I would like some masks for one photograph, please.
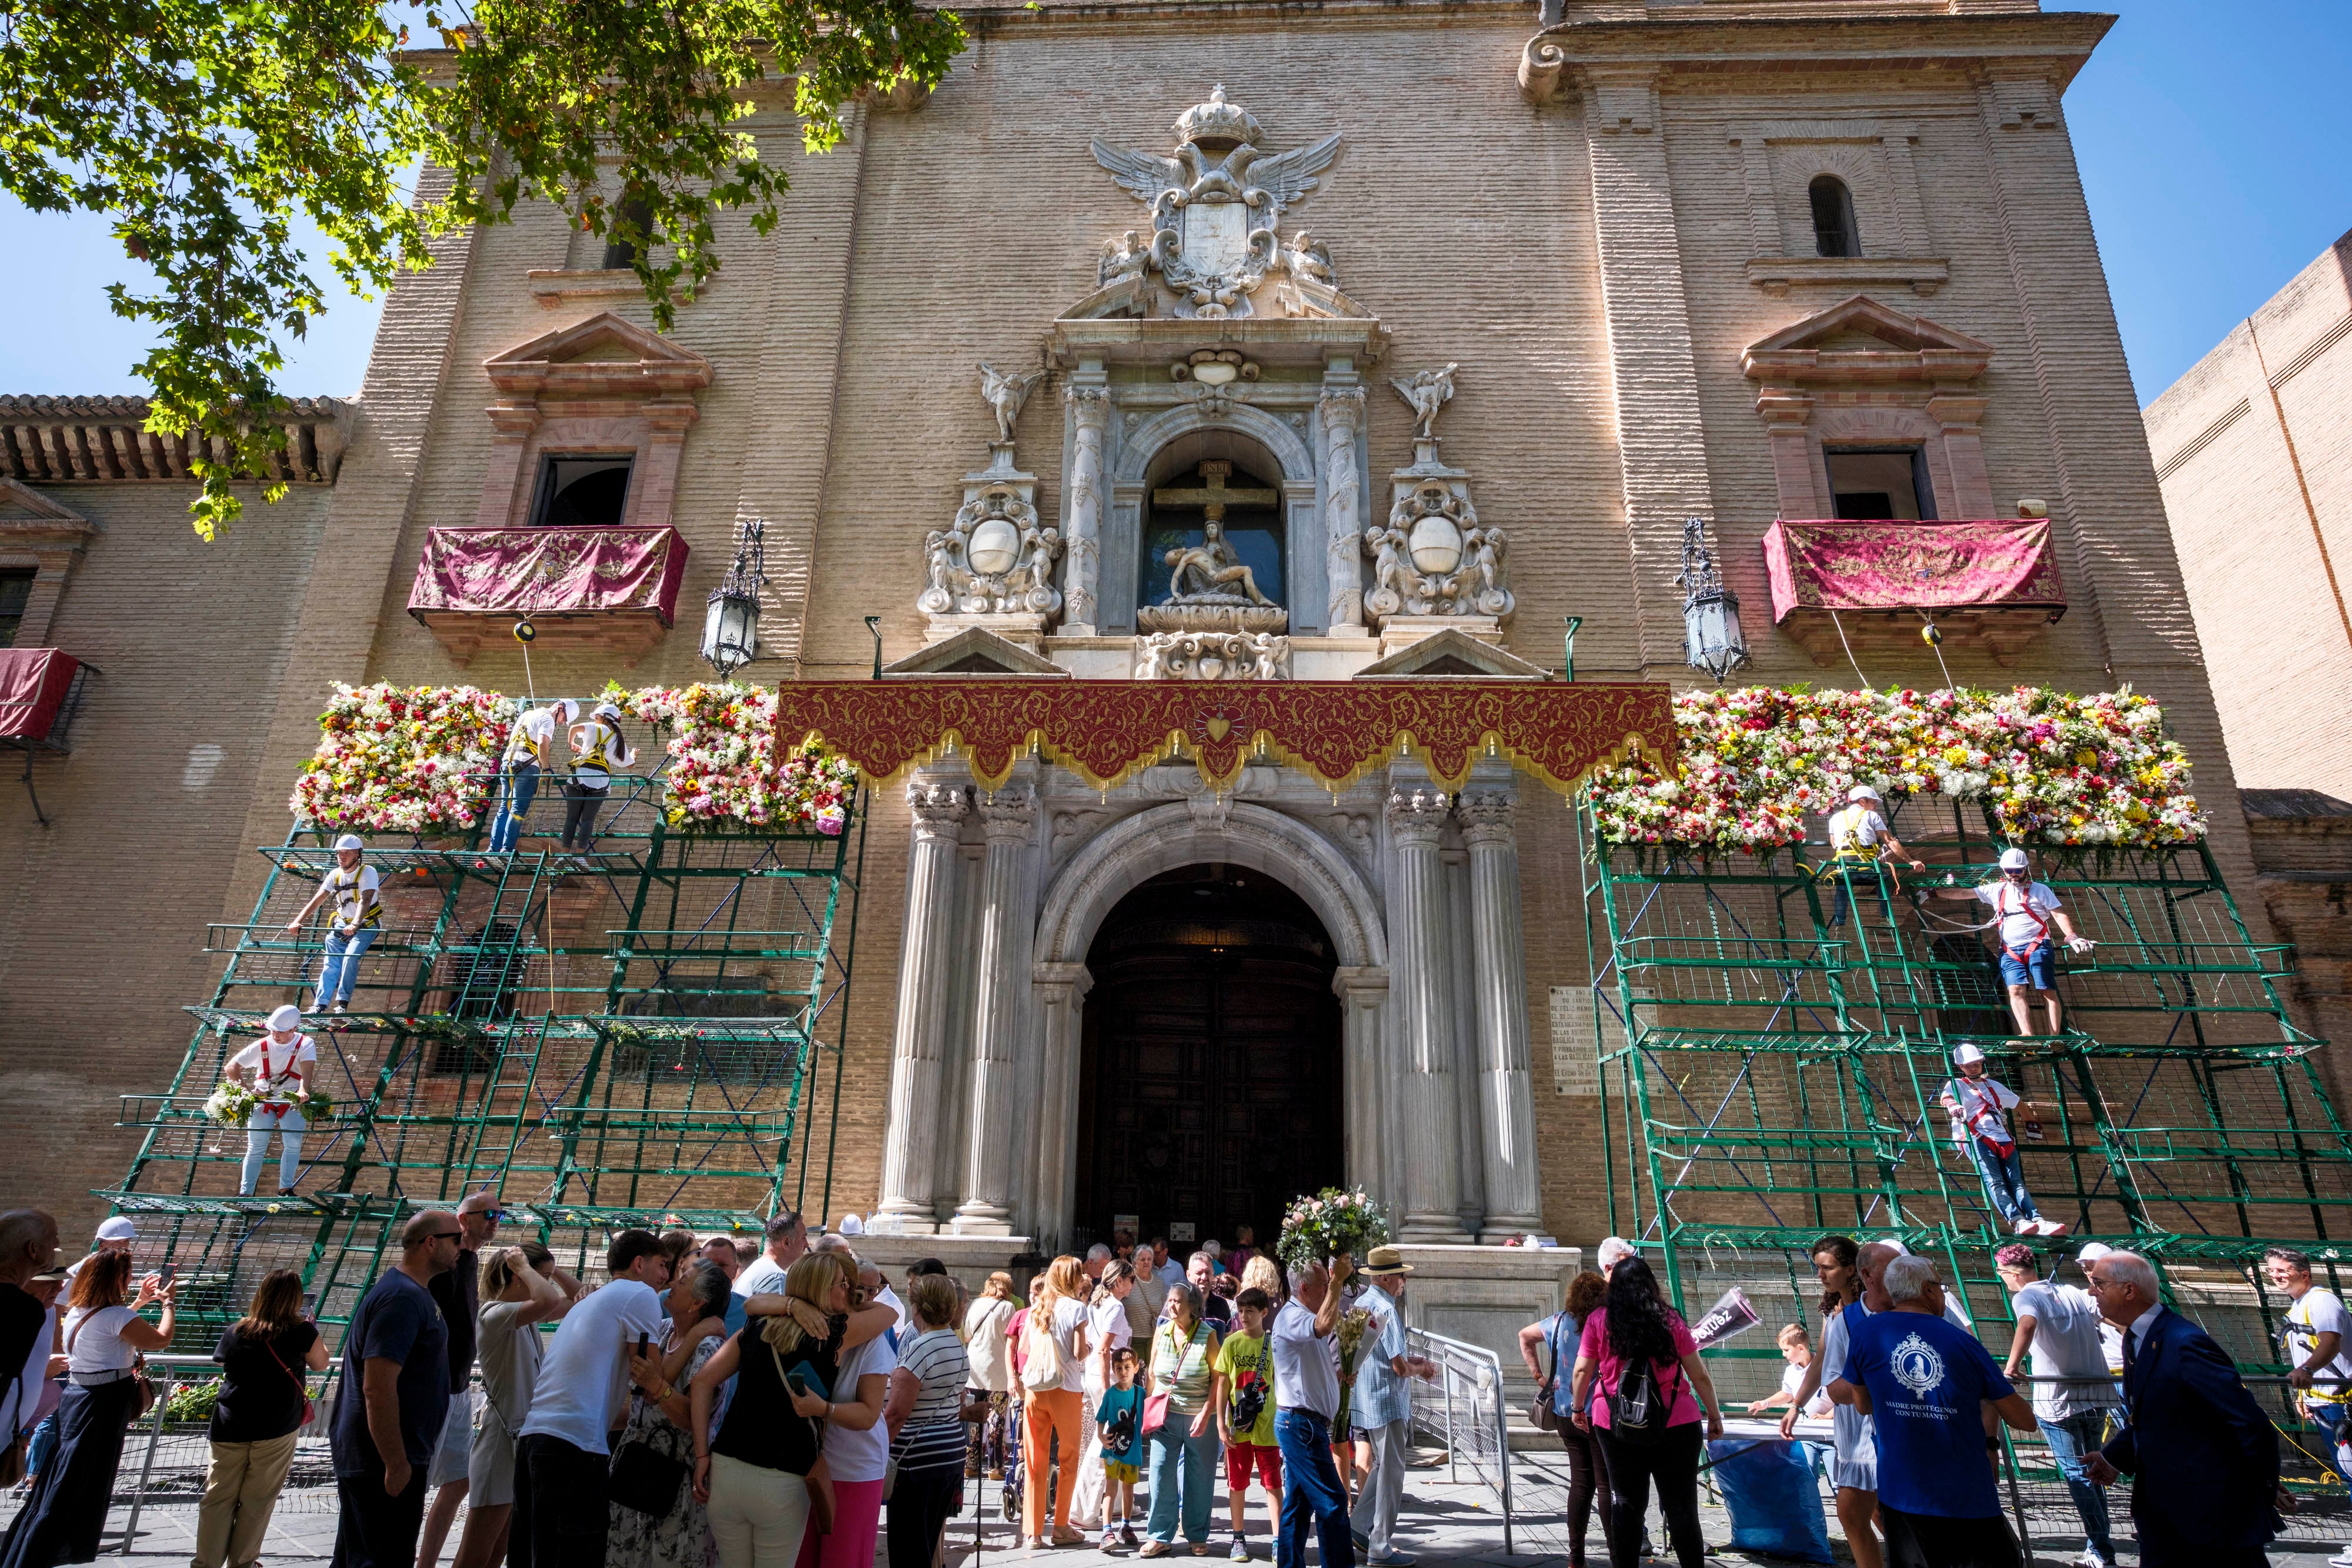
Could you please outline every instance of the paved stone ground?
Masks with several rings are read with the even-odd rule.
[[[1451,1479],[1442,1460],[1411,1472],[1398,1542],[1429,1568],[1462,1563],[1534,1568],[1563,1562],[1569,1552],[1563,1517],[1567,1472],[1563,1459],[1537,1451],[1515,1456],[1513,1529],[1509,1551],[1495,1495],[1464,1471]],[[322,1563],[330,1557],[336,1523],[332,1491],[308,1489],[289,1491],[272,1522],[263,1553],[268,1568]],[[1013,1527],[1001,1520],[998,1487],[984,1487],[985,1520],[975,1552],[970,1508],[950,1528],[948,1568],[978,1568],[1006,1558],[1056,1558],[1075,1567],[1101,1555],[1092,1547],[1015,1553]],[[195,1509],[176,1500],[142,1510],[130,1557],[135,1562],[188,1562],[192,1553]],[[2340,1514],[2328,1521],[2299,1520],[2270,1552],[2273,1568],[2326,1568],[2328,1557],[2347,1545],[2347,1520]],[[1703,1495],[1702,1516],[1711,1563],[1728,1568],[1788,1561],[1731,1549],[1729,1522],[1720,1505]],[[2080,1534],[2061,1531],[2058,1520],[2036,1510],[2034,1552],[2040,1568],[2071,1568],[2082,1546]],[[1262,1563],[1272,1555],[1265,1516],[1253,1497],[1249,1541]],[[128,1509],[116,1510],[106,1561],[118,1552]],[[1850,1563],[1832,1513],[1827,1521],[1840,1565]],[[1595,1568],[1605,1568],[1597,1523],[1588,1533]],[[1208,1563],[1223,1563],[1227,1538],[1219,1527]],[[21,1500],[17,1494],[0,1494],[0,1518],[13,1515]],[[2126,1534],[2118,1533],[2126,1564],[2137,1562]],[[453,1558],[463,1516],[442,1558]],[[1653,1536],[1663,1545],[1665,1535],[1653,1511]],[[1221,1487],[1213,1519],[1223,1520],[1225,1504]],[[1188,1562],[1181,1548],[1170,1563]]]

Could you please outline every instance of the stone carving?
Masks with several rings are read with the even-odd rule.
[[[930,532],[925,543],[929,584],[919,598],[918,607],[929,614],[1052,614],[1061,608],[1062,596],[1053,584],[1054,568],[1064,549],[1059,530],[1041,524],[1036,511],[1013,483],[1000,481],[986,485],[961,508],[950,528]]]
[[[1286,632],[1289,614],[1259,590],[1251,569],[1242,563],[1223,531],[1223,517],[1228,504],[1278,505],[1279,491],[1225,487],[1234,469],[1231,462],[1213,460],[1201,465],[1202,487],[1159,490],[1154,497],[1162,504],[1202,506],[1204,520],[1202,543],[1164,551],[1161,563],[1170,570],[1169,601],[1138,608],[1138,628],[1148,632],[1223,632],[1268,634]]]
[[[1105,434],[1110,405],[1108,392],[1099,387],[1071,386],[1066,393],[1076,434],[1067,509],[1069,525],[1068,562],[1066,577],[1069,634],[1091,635],[1096,622],[1099,543],[1104,513],[1103,475]]]
[[[1328,247],[1302,229],[1295,234],[1285,257],[1286,268],[1293,277],[1337,286],[1331,256]]]
[[[1136,675],[1138,679],[1270,680],[1286,677],[1290,653],[1288,636],[1264,632],[1189,631],[1147,634],[1139,640]]]
[[[953,840],[969,809],[969,796],[962,786],[927,782],[918,779],[908,785],[907,799],[918,840]]]
[[[1364,607],[1358,564],[1360,549],[1360,488],[1357,468],[1356,439],[1365,413],[1365,392],[1360,386],[1346,386],[1327,391],[1318,403],[1325,442],[1323,463],[1328,591],[1328,623],[1336,635],[1360,635],[1364,620]]]
[[[1510,791],[1488,789],[1467,791],[1459,798],[1458,805],[1465,843],[1474,846],[1511,843],[1517,799]]]
[[[1399,497],[1386,528],[1372,529],[1364,545],[1374,559],[1374,588],[1366,597],[1366,608],[1381,616],[1483,615],[1500,619],[1511,613],[1515,601],[1503,583],[1507,540],[1501,528],[1480,526],[1467,495],[1441,480],[1428,479]]]
[[[1222,86],[1176,120],[1174,157],[1114,148],[1097,138],[1091,145],[1094,157],[1123,189],[1151,210],[1153,232],[1139,256],[1131,235],[1106,247],[1098,273],[1103,285],[1153,271],[1173,295],[1174,316],[1218,319],[1253,314],[1249,297],[1271,272],[1287,271],[1306,282],[1329,287],[1329,256],[1302,235],[1287,252],[1276,238],[1281,213],[1311,192],[1338,152],[1340,139],[1336,133],[1311,146],[1269,155],[1257,147],[1262,127],[1244,109],[1227,101]]]
[[[1392,841],[1402,848],[1435,848],[1452,803],[1443,791],[1425,789],[1392,790],[1386,804],[1386,815]]]
[[[1034,791],[1025,784],[1013,784],[1003,789],[981,794],[977,802],[985,838],[991,842],[1024,843],[1029,841],[1035,820],[1037,804]]]
[[[1450,362],[1439,369],[1421,371],[1405,380],[1391,380],[1391,384],[1413,410],[1417,422],[1416,436],[1420,439],[1434,439],[1434,423],[1441,409],[1455,394],[1452,378],[1458,368],[1458,363]]]
[[[982,379],[982,394],[994,412],[998,428],[998,443],[1007,445],[1013,443],[1014,423],[1028,396],[1045,373],[1042,368],[1020,374],[1007,375],[983,362],[981,367]]]

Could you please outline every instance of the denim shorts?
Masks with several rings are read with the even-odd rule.
[[[2030,951],[2023,962],[2005,949],[2000,958],[2000,976],[2004,984],[2012,986],[2029,984],[2038,990],[2054,990],[2056,966],[2054,944],[2044,942]]]

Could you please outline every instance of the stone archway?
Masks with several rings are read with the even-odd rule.
[[[1091,981],[1084,958],[1106,915],[1125,894],[1154,875],[1202,862],[1248,867],[1285,884],[1314,909],[1337,949],[1339,965],[1333,985],[1342,999],[1343,1099],[1349,1180],[1377,1191],[1384,1183],[1377,1160],[1383,1142],[1377,1125],[1381,1022],[1388,989],[1388,944],[1380,902],[1349,858],[1315,831],[1276,810],[1220,796],[1153,808],[1123,820],[1087,842],[1055,878],[1044,899],[1034,946],[1034,986],[1040,1051],[1033,1193],[1032,1232],[1045,1238],[1068,1234],[1075,1201],[1081,1004]]]

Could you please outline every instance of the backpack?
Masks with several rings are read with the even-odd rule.
[[[1681,1371],[1678,1363],[1675,1369],[1676,1385],[1673,1394],[1660,1399],[1652,1365],[1647,1362],[1627,1364],[1622,1368],[1617,1386],[1608,1394],[1611,1437],[1625,1441],[1648,1442],[1664,1437],[1680,1388]]]
[[[1055,1388],[1059,1386],[1065,1375],[1063,1353],[1052,1329],[1051,1310],[1041,1322],[1038,1313],[1032,1312],[1025,1328],[1024,1362],[1022,1375],[1023,1384],[1031,1388]]]

